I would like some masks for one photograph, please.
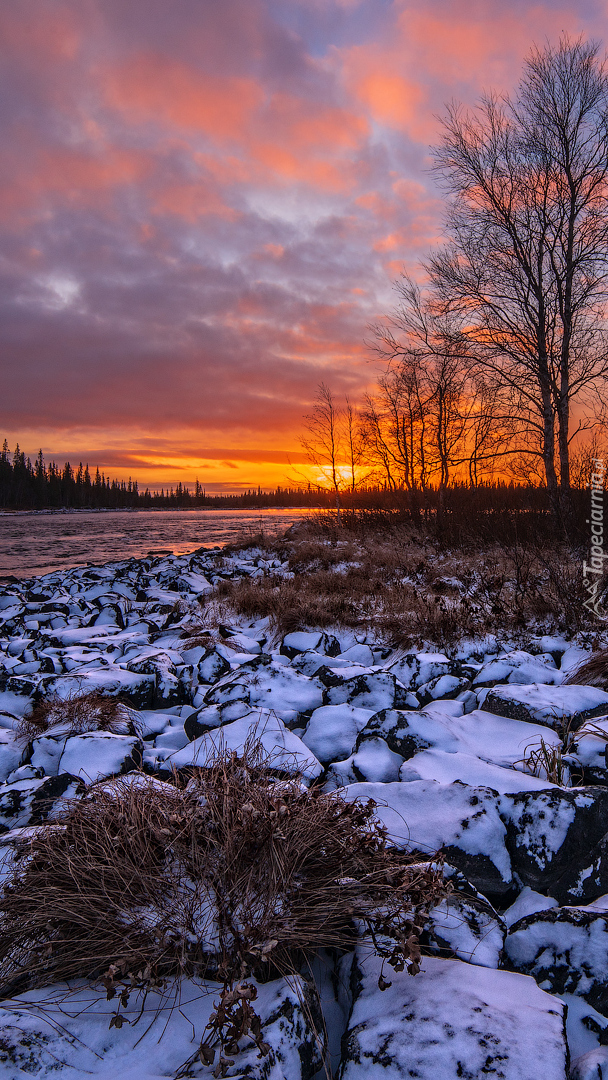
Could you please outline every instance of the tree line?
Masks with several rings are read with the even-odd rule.
[[[209,495],[197,479],[192,488],[179,482],[175,487],[153,491],[148,488],[141,490],[137,480],[120,480],[108,477],[97,468],[92,476],[88,465],[81,462],[75,470],[67,460],[62,467],[51,461],[47,465],[41,449],[33,463],[17,445],[11,454],[6,438],[0,453],[0,508],[11,510],[58,509],[118,509],[129,508],[136,509],[155,508],[159,509],[212,507],[241,508],[305,506],[321,508],[330,505],[331,499],[322,486],[290,487],[279,487],[267,492],[260,487],[237,494]]]

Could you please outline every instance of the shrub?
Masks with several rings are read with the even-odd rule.
[[[241,756],[220,750],[202,768],[190,769],[172,785],[147,777],[134,775],[95,785],[54,824],[37,830],[16,859],[15,869],[0,899],[0,993],[4,996],[57,981],[84,977],[103,986],[119,1004],[112,1023],[121,1027],[120,1006],[125,1006],[133,989],[143,994],[172,977],[213,978],[223,982],[220,1007],[201,1048],[210,1061],[214,1044],[229,1052],[236,1030],[262,1040],[245,979],[294,975],[320,948],[351,948],[358,922],[368,930],[388,963],[400,970],[418,971],[419,939],[427,911],[445,892],[438,866],[422,865],[389,844],[385,829],[375,820],[373,800],[348,802],[338,793],[304,788],[298,775],[281,780],[258,744],[249,744]]]

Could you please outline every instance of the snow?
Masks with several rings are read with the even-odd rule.
[[[599,1009],[608,1007],[608,913],[590,913],[574,908],[559,908],[529,916],[525,922],[516,924],[505,941],[505,950],[511,964],[514,968],[534,975],[547,989],[579,995]]]
[[[80,778],[89,783],[120,773],[128,761],[132,761],[139,742],[135,737],[102,732],[88,732],[67,739],[63,751],[58,761],[58,772],[64,772]]]
[[[221,746],[241,751],[249,738],[259,737],[280,770],[300,764],[308,781],[319,778],[326,791],[345,783],[345,798],[371,798],[393,844],[429,854],[443,847],[455,885],[449,900],[435,906],[428,923],[429,956],[415,979],[384,969],[393,986],[382,995],[365,972],[360,996],[357,963],[349,984],[350,954],[318,976],[330,1033],[334,1072],[340,1068],[340,1038],[355,994],[341,1080],[413,1075],[436,1080],[490,1076],[529,1080],[542,1060],[542,1080],[566,1079],[560,1003],[535,987],[529,972],[545,987],[567,992],[573,1080],[599,1080],[608,1023],[597,1009],[608,1011],[608,916],[606,853],[608,830],[608,694],[595,687],[561,685],[565,675],[589,656],[588,638],[522,634],[518,642],[483,636],[437,652],[430,642],[418,651],[389,650],[376,642],[372,628],[362,642],[351,630],[332,633],[311,628],[275,640],[268,619],[243,620],[202,607],[198,598],[227,576],[255,577],[268,571],[293,577],[287,565],[253,548],[235,553],[211,551],[76,569],[0,588],[0,784],[0,845],[5,853],[46,827],[40,801],[47,790],[51,821],[61,799],[80,797],[86,784],[127,772],[130,782],[161,784],[173,768],[202,763]],[[107,1030],[109,1002],[83,986],[91,1007],[74,1021],[75,1041],[41,1018],[30,997],[28,1007],[3,1004],[0,1030],[0,1077],[110,1075],[140,1080],[172,1075],[195,1048],[211,1004],[186,982],[182,992],[196,995],[172,1016],[164,1038],[152,1014],[134,1029]],[[80,689],[130,695],[141,710],[134,719],[137,736],[90,731],[76,736],[56,728],[27,744],[13,729],[33,702],[54,692],[66,698]],[[567,747],[570,764],[597,786],[567,790],[524,772],[523,758],[535,747],[561,748],[563,720],[573,728],[590,712],[597,715]],[[299,1018],[274,1063],[244,1054],[231,1072],[262,1080],[300,1080],[302,1065],[297,1049],[306,1035]],[[350,1052],[366,1041],[380,1047],[378,1061]],[[13,1032],[31,1030],[9,1060]],[[557,909],[557,903],[576,900],[577,881],[586,904]],[[506,962],[523,973],[504,972],[503,939],[508,929]],[[277,1002],[278,983],[259,993]],[[134,1045],[150,1019],[154,1023],[137,1050]],[[507,908],[501,918],[483,895]],[[208,632],[200,623],[211,612]],[[376,1043],[383,1029],[389,1042]]]
[[[271,754],[276,768],[289,767],[296,763],[307,779],[313,779],[323,772],[322,766],[306,745],[283,724],[279,717],[266,710],[251,710],[247,715],[199,737],[185,747],[166,758],[164,766],[178,769],[188,765],[203,765],[208,756],[224,746],[227,750],[242,751],[248,739],[259,740],[262,746]]]
[[[526,790],[530,791],[541,790],[556,786],[550,783],[514,769],[504,768],[471,755],[457,752],[451,753],[436,749],[430,749],[418,753],[404,764],[400,771],[400,780],[410,782],[416,780],[435,780],[442,784],[450,784],[457,780],[468,785],[489,787],[502,794]]]
[[[529,886],[525,886],[521,891],[519,895],[512,905],[503,913],[503,919],[508,929],[523,917],[541,911],[557,907],[557,901],[553,898],[534,891]]]
[[[89,1075],[101,1080],[167,1080],[197,1051],[220,987],[212,982],[206,988],[185,979],[181,986],[169,987],[163,998],[151,991],[144,1004],[141,1019],[137,1020],[141,1005],[135,994],[122,1013],[127,1020],[120,1029],[109,1029],[109,1021],[116,1012],[116,1001],[107,1002],[105,992],[84,986],[71,991],[63,984],[43,992],[29,992],[0,1006],[0,1067],[3,1080],[66,1080]],[[256,984],[258,993],[254,1006],[265,1022],[264,1037],[272,1049],[272,1053],[260,1061],[256,1047],[244,1039],[227,1076],[255,1076],[262,1080],[301,1080],[300,1046],[312,1039],[306,1034],[297,992],[280,979],[264,984]],[[211,1077],[212,1067],[206,1067],[195,1075]]]
[[[298,652],[316,651],[323,635],[319,632],[294,632],[286,635],[283,639],[283,645]]]
[[[505,715],[517,713],[516,719],[523,719],[556,728],[560,728],[564,719],[574,719],[591,715],[608,714],[608,693],[596,687],[573,685],[554,687],[534,683],[524,686],[495,687],[484,703],[487,707],[491,699],[491,711],[498,713],[502,706]]]

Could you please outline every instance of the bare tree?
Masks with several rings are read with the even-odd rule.
[[[318,469],[320,485],[329,487],[335,494],[337,516],[340,516],[340,492],[343,486],[340,464],[344,457],[344,451],[341,427],[341,415],[331,390],[325,383],[321,383],[317,390],[312,412],[306,416],[307,435],[301,437],[301,444],[311,463]]]
[[[415,283],[404,274],[396,286],[400,301],[393,313],[374,328],[376,352],[389,366],[379,379],[376,397],[368,397],[365,413],[369,451],[388,476],[391,487],[399,483],[410,492],[413,510],[418,508],[418,493],[424,494],[432,482],[439,489],[439,516],[444,514],[446,489],[457,478],[464,478],[463,467],[468,466],[471,481],[477,486],[481,475],[506,450],[511,434],[509,417],[500,416],[501,396],[480,376],[464,336],[455,331],[450,313],[446,317],[429,299],[424,299]]]
[[[437,165],[451,195],[447,223],[452,240],[426,264],[434,294],[476,364],[509,391],[512,410],[529,439],[531,453],[540,453],[553,512],[564,521],[569,515],[569,453],[572,402],[579,397],[590,409],[591,399],[608,375],[608,347],[605,312],[608,282],[608,76],[595,45],[563,38],[557,46],[531,52],[515,99],[484,96],[474,114],[452,105],[444,122],[444,137],[435,152]]]

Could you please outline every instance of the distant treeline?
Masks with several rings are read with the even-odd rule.
[[[77,508],[83,509],[144,508],[192,508],[203,507],[252,508],[264,506],[298,506],[323,508],[332,504],[333,495],[320,489],[278,488],[269,492],[259,488],[232,495],[208,495],[197,479],[191,490],[180,482],[175,486],[160,491],[140,490],[137,480],[122,481],[108,477],[97,468],[92,476],[88,464],[80,463],[76,470],[68,461],[62,467],[53,462],[46,464],[41,450],[33,463],[17,446],[11,455],[6,439],[0,454],[0,508],[14,510]]]
[[[140,490],[137,480],[121,481],[107,477],[97,468],[93,476],[82,462],[75,470],[68,461],[62,467],[53,462],[46,464],[41,450],[33,463],[17,446],[12,454],[5,439],[0,456],[0,510],[74,509],[194,509],[204,507],[243,509],[261,507],[304,507],[322,509],[335,508],[335,492],[311,486],[304,488],[249,489],[239,494],[209,495],[197,480],[191,489],[181,484],[160,491]],[[497,480],[477,486],[463,483],[453,483],[444,494],[446,510],[453,518],[515,510],[545,513],[548,509],[547,491],[542,485],[508,483]],[[343,491],[340,496],[342,511],[395,511],[413,518],[432,518],[438,510],[439,490],[433,487],[415,492],[380,484],[369,484],[353,492]],[[580,491],[573,492],[580,513],[586,504],[588,492]]]

